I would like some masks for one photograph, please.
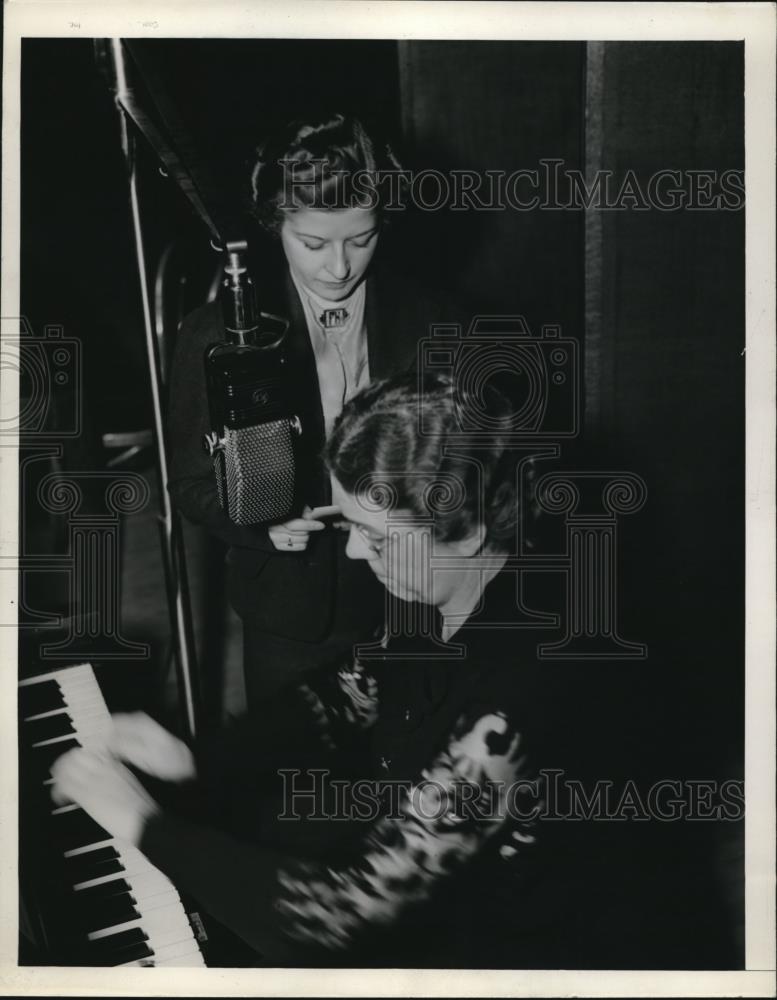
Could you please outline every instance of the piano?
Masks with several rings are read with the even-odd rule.
[[[91,665],[84,663],[25,679],[19,682],[20,781],[20,879],[23,939],[32,944],[28,964],[194,967],[207,965],[200,945],[208,938],[200,914],[184,902],[173,884],[133,846],[112,837],[74,803],[55,808],[50,795],[50,767],[61,754],[78,745],[98,752],[104,749],[111,717]]]

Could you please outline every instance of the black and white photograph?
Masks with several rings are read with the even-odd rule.
[[[774,4],[692,4],[610,4],[585,4],[323,3],[198,8],[8,4],[4,61],[2,379],[0,451],[3,497],[4,798],[2,867],[6,927],[0,990],[178,994],[186,981],[199,995],[338,992],[362,982],[365,995],[542,995],[551,974],[562,993],[596,997],[625,975],[622,995],[774,995]]]

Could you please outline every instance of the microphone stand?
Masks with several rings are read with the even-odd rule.
[[[132,101],[120,39],[111,39],[107,53],[111,61],[115,85],[115,100],[119,117],[122,150],[126,161],[136,258],[142,305],[146,350],[150,379],[160,510],[158,517],[168,600],[180,706],[186,736],[192,742],[198,734],[200,710],[198,679],[182,530],[180,518],[172,506],[168,490],[168,463],[166,438],[162,407],[162,381],[159,352],[151,312],[149,286],[138,192],[138,178],[135,133],[131,130],[124,108]]]

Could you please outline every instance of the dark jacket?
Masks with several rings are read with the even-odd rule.
[[[420,636],[394,639],[378,659],[325,672],[283,695],[287,709],[271,712],[266,724],[250,718],[226,738],[228,749],[202,752],[201,775],[221,831],[162,812],[147,824],[140,849],[208,912],[257,950],[257,964],[467,967],[575,967],[571,911],[581,909],[582,894],[576,891],[564,858],[576,853],[561,846],[569,833],[578,842],[581,828],[531,820],[532,799],[503,808],[499,791],[533,779],[539,767],[565,767],[563,742],[573,738],[563,718],[564,670],[536,662],[536,635],[504,626],[515,611],[515,578],[505,570],[487,587],[482,605],[448,645]],[[378,818],[353,813],[366,799],[351,800],[350,820],[323,784],[314,802],[289,800],[290,780],[303,790],[311,788],[312,767],[337,772],[338,749],[351,764],[343,784],[347,793],[356,778],[393,782],[405,791],[383,804]],[[279,783],[280,768],[289,776],[282,797],[267,797],[268,786]],[[449,796],[442,809],[423,789],[430,787]],[[572,871],[586,866],[577,856]],[[317,737],[321,753],[312,752]]]
[[[174,503],[192,522],[202,525],[228,544],[229,594],[233,608],[257,630],[314,643],[328,637],[336,617],[340,631],[369,629],[382,609],[382,594],[367,566],[344,559],[345,533],[331,529],[312,534],[305,553],[277,553],[264,527],[241,527],[234,525],[220,507],[211,462],[201,443],[210,426],[202,356],[209,344],[225,339],[219,304],[213,302],[191,313],[183,322],[176,345],[169,393],[170,491]],[[382,261],[377,253],[368,276],[365,314],[371,379],[381,378],[415,363],[420,339],[429,335],[430,324],[454,321],[445,299],[429,292]],[[304,450],[313,471],[307,482],[309,495],[303,498],[311,507],[330,503],[330,485],[319,456],[324,444],[324,422],[315,362],[302,306],[284,261],[264,269],[256,287],[260,310],[289,319],[285,345],[294,379],[295,408],[305,429]]]

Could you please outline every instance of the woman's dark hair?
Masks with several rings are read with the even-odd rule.
[[[258,148],[258,159],[252,172],[252,202],[254,215],[267,230],[278,233],[286,212],[307,208],[323,209],[368,208],[381,211],[388,195],[396,200],[400,166],[388,144],[370,136],[356,117],[338,113],[330,116],[302,121],[292,121]],[[389,182],[390,175],[394,175],[395,183]]]
[[[345,491],[359,497],[367,509],[409,510],[417,518],[433,520],[436,539],[451,542],[467,537],[482,524],[486,529],[485,546],[503,551],[517,532],[516,456],[508,448],[512,409],[504,395],[486,386],[476,399],[460,389],[453,379],[439,374],[404,373],[368,386],[347,403],[335,424],[326,448],[326,463]]]

